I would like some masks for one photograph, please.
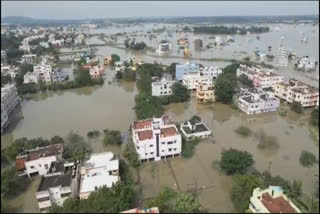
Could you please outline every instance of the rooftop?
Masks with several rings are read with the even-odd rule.
[[[261,201],[266,208],[271,212],[269,213],[297,213],[295,209],[291,206],[287,200],[286,200],[281,196],[276,198],[272,198],[272,196],[268,193],[263,193],[262,195],[262,199]]]
[[[175,127],[169,127],[165,128],[161,128],[161,136],[163,137],[167,137],[177,135],[177,131]]]
[[[62,145],[60,144],[54,144],[56,145],[52,145],[45,147],[39,148],[35,150],[29,150],[26,151],[27,155],[27,161],[30,161],[38,159],[42,157],[55,156],[60,154],[61,152],[62,154]]]
[[[87,170],[94,169],[94,168],[107,167],[107,170],[117,170],[119,166],[119,164],[118,160],[111,160],[114,158],[114,154],[111,152],[102,152],[104,153],[100,153],[92,154],[88,160],[86,162],[85,166]]]
[[[186,132],[184,133],[190,134],[195,133],[204,132],[208,131],[208,129],[203,123],[199,123],[199,124],[194,125],[194,129],[192,130],[191,131],[190,127],[185,125],[186,126],[182,126],[182,129]]]
[[[151,127],[152,119],[148,119],[148,120],[139,121],[135,121],[134,124],[134,128],[137,129],[141,129]]]
[[[46,176],[42,176],[41,181],[38,187],[38,192],[48,190],[48,188],[61,186],[64,187],[70,186],[71,184],[72,179],[71,176],[72,174],[70,169],[66,174],[50,176],[44,177]]]
[[[151,207],[153,208],[138,209],[136,208],[128,210],[121,212],[122,213],[159,213],[158,207]]]

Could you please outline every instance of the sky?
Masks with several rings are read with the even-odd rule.
[[[1,1],[1,16],[25,16],[34,18],[55,19],[74,19],[97,18],[142,17],[173,16],[252,16],[259,15],[263,16],[274,15],[319,15],[319,1]]]

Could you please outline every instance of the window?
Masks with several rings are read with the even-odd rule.
[[[45,166],[45,169],[48,169],[48,164],[43,165]]]
[[[149,153],[152,155],[155,153],[153,152]]]
[[[173,143],[174,142],[171,141],[167,142],[168,145],[173,144]]]
[[[174,144],[175,143],[178,141],[174,140]]]
[[[153,147],[153,144],[151,144],[150,147]]]
[[[147,156],[147,153],[145,153],[145,156]]]
[[[39,164],[39,167],[41,167],[41,164]]]
[[[169,148],[168,151],[171,152],[172,150],[172,148]]]
[[[139,146],[137,146],[138,151],[139,150]]]
[[[174,152],[175,151],[178,149],[174,148]]]
[[[31,170],[32,169],[36,168],[34,166],[30,166]]]
[[[165,144],[165,142],[160,142],[163,144]]]
[[[98,188],[99,187],[95,186],[95,190],[98,190]]]

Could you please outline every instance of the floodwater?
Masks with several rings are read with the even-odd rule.
[[[212,167],[212,162],[220,159],[222,149],[233,148],[250,152],[255,160],[254,167],[261,172],[268,169],[274,175],[279,175],[290,180],[303,180],[303,191],[311,195],[315,189],[318,178],[319,165],[309,168],[302,167],[299,162],[300,153],[303,149],[312,152],[319,158],[319,151],[318,144],[313,141],[308,130],[308,122],[304,117],[291,113],[284,117],[280,117],[277,112],[254,116],[248,116],[226,105],[217,103],[200,105],[193,99],[187,103],[171,104],[165,107],[166,113],[171,116],[174,121],[181,122],[195,115],[199,115],[213,132],[213,136],[197,145],[195,155],[190,159],[177,158],[164,161],[143,164],[138,173],[133,175],[136,180],[140,177],[141,200],[147,199],[156,195],[166,186],[182,191],[186,191],[196,193],[197,197],[203,206],[212,212],[233,212],[234,208],[229,197],[229,193],[232,182],[231,177],[225,175]],[[55,135],[65,136],[72,130],[85,137],[88,131],[93,130],[113,129],[125,132],[136,118],[134,110],[134,97],[138,93],[134,82],[119,82],[114,80],[115,72],[107,66],[104,75],[105,82],[103,86],[97,86],[68,90],[35,94],[21,103],[21,107],[15,111],[13,121],[1,137],[1,144],[2,148],[8,145],[15,139],[22,137],[32,138],[37,137],[49,138]],[[241,59],[249,55],[253,59],[256,46],[265,51],[270,44],[275,54],[279,46],[281,34],[285,36],[284,45],[288,48],[292,48],[299,56],[308,55],[316,59],[319,57],[319,31],[318,26],[306,25],[302,26],[288,25],[280,25],[280,31],[274,30],[276,25],[271,25],[271,32],[260,35],[260,41],[252,34],[250,38],[238,35],[234,36],[235,42],[221,48],[214,48],[200,52],[193,52],[192,57],[201,59],[190,61],[207,65],[217,65],[222,67],[229,64],[228,62],[212,62],[204,59],[216,58]],[[163,32],[159,38],[149,41],[149,37],[141,37],[148,45],[157,48],[157,41],[164,38],[172,41],[173,49],[165,56],[160,57],[153,51],[129,51],[123,48],[123,37],[119,37],[117,42],[122,44],[117,46],[103,46],[97,47],[97,54],[100,59],[105,56],[118,53],[123,61],[135,55],[145,62],[151,63],[156,62],[167,65],[173,62],[183,63],[188,59],[184,59],[182,51],[178,52],[176,40],[180,36],[175,34],[175,25],[167,25],[173,36],[169,37]],[[269,136],[275,136],[279,147],[278,149],[266,149],[262,150],[257,147],[258,141],[254,135],[247,138],[240,137],[233,131],[241,125],[246,125],[256,132],[263,130]],[[316,72],[306,73],[298,72],[291,69],[292,63],[282,71],[276,71],[288,77],[294,77],[317,86],[320,82],[314,78],[320,73],[318,67]],[[105,33],[109,35],[121,32],[149,31],[154,27],[161,29],[162,25],[148,25],[133,27],[127,26],[123,28],[116,27],[92,30],[92,33]],[[120,148],[116,146],[105,147],[102,143],[102,134],[98,139],[88,141],[93,147],[94,152],[110,150],[119,155]],[[30,201],[30,206],[24,206],[20,209],[26,212],[32,212],[36,202]],[[300,32],[305,32],[309,39],[308,43],[300,43]],[[91,37],[87,39],[87,44],[97,44],[101,42],[97,37]],[[204,46],[213,40],[207,35],[199,35],[204,41]],[[63,67],[71,76],[73,69],[73,65]],[[34,197],[31,188],[28,196],[24,195],[20,196],[22,202],[24,197]],[[190,33],[181,36],[188,37],[192,41],[194,35]],[[204,185],[208,188],[195,191]],[[194,47],[191,41],[191,49]]]

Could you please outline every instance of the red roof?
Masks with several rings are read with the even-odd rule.
[[[26,159],[27,158],[18,158],[20,159],[16,159],[16,166],[15,164],[16,170],[21,170],[26,169],[25,163]]]
[[[134,128],[137,129],[141,129],[149,127],[151,127],[152,120],[146,120],[144,121],[138,121],[134,122]]]
[[[141,131],[137,132],[139,139],[140,140],[152,139],[153,135],[153,131],[151,130],[143,130],[145,131]]]
[[[35,160],[41,158],[39,157],[55,156],[61,153],[62,153],[62,149],[61,144],[54,144],[56,145],[52,145],[33,151],[31,151],[28,155],[27,161]]]
[[[168,128],[162,128],[161,131],[161,135],[164,135],[164,137],[173,136],[177,134],[177,132],[175,128],[174,127],[170,127]]]
[[[266,193],[262,194],[262,199],[261,201],[266,208],[267,209],[272,213],[297,213],[295,209],[290,205],[288,201],[287,201],[281,196],[276,198],[272,198],[269,193]]]

